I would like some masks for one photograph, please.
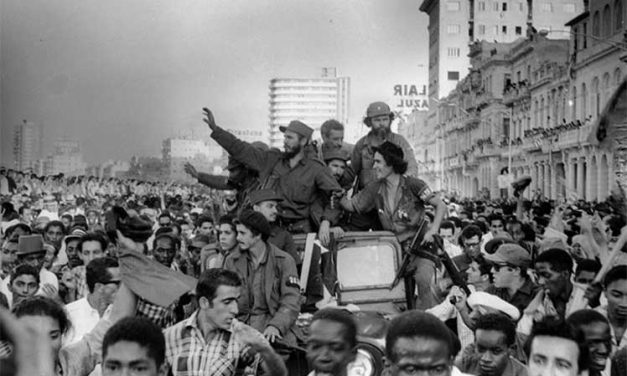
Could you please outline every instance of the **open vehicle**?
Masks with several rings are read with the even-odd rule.
[[[402,249],[394,234],[390,232],[347,232],[343,238],[333,241],[329,249],[322,249],[314,235],[296,235],[294,239],[303,257],[303,265],[301,275],[301,284],[305,283],[316,270],[315,264],[321,259],[322,279],[327,289],[334,296],[338,306],[356,306],[359,310],[353,312],[358,330],[358,356],[352,373],[365,376],[380,375],[383,369],[383,358],[387,329],[390,318],[408,308],[408,302],[412,301],[411,292],[406,291],[403,281],[391,289],[392,284],[401,265],[403,257]],[[288,364],[289,374],[307,375],[309,371],[304,357],[304,353],[301,349],[293,352]],[[307,318],[311,319],[311,314],[302,314],[298,320],[306,333],[307,327]]]

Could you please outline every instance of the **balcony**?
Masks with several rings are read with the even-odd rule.
[[[483,91],[477,95],[475,100],[476,106],[479,110],[480,109],[489,105],[490,101],[494,98],[491,92],[489,92]]]
[[[481,120],[479,115],[477,112],[473,112],[468,115],[464,120],[464,127],[468,129],[472,129],[479,125]]]
[[[504,92],[503,97],[503,102],[506,106],[510,107],[516,102],[523,100],[530,99],[530,93],[529,89],[527,85],[522,83],[518,83],[508,87]]]

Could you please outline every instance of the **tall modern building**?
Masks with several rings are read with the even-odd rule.
[[[37,160],[39,160],[42,156],[43,128],[41,124],[37,124],[24,120],[22,123],[18,124],[15,130],[14,141],[14,158],[15,168],[22,171],[34,168]]]
[[[299,120],[318,131],[323,122],[329,119],[336,119],[344,124],[348,123],[349,100],[350,94],[350,77],[337,77],[335,68],[324,68],[320,78],[275,78],[270,81],[270,147],[281,147],[283,139],[279,127],[288,125],[291,120]]]
[[[525,36],[528,28],[557,31],[549,34],[549,38],[558,39],[568,39],[569,35],[565,24],[583,11],[584,0],[424,0],[419,9],[429,15],[429,96],[438,99],[446,97],[467,74],[470,67],[469,46],[473,42],[485,40],[489,42],[508,43]]]

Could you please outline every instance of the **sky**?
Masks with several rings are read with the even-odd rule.
[[[351,77],[350,126],[360,124],[368,103],[379,100],[392,102],[394,84],[426,84],[428,59],[427,16],[419,11],[420,0],[111,0],[0,0],[0,96],[2,165],[12,164],[13,128],[24,119],[44,125],[44,153],[50,153],[55,138],[79,139],[86,162],[97,163],[112,159],[127,160],[134,155],[159,156],[163,139],[193,131],[197,135],[208,136],[209,132],[202,120],[202,107],[209,107],[214,113],[218,124],[224,128],[267,129],[269,120],[269,80],[280,77],[319,77],[322,67],[336,67],[339,75]]]

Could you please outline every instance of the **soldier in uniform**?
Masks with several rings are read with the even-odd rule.
[[[289,123],[288,127],[283,126],[279,128],[284,134],[284,152],[274,149],[266,151],[261,151],[249,144],[240,140],[230,133],[217,126],[211,111],[205,108],[205,121],[212,131],[211,137],[219,144],[234,158],[259,173],[261,188],[267,188],[274,189],[281,197],[279,225],[292,233],[308,233],[319,229],[319,238],[328,240],[331,223],[329,219],[335,217],[337,212],[330,207],[330,195],[341,191],[341,187],[323,163],[316,158],[308,158],[305,153],[305,148],[310,142],[313,130],[302,122],[295,120]],[[324,203],[324,209],[320,215],[309,210],[315,201],[320,201]]]
[[[408,252],[412,241],[418,230],[422,228],[422,233],[417,235],[423,243],[432,242],[433,238],[437,233],[447,208],[441,199],[429,188],[425,182],[417,178],[405,176],[408,164],[403,158],[403,150],[398,146],[390,142],[385,142],[374,149],[373,165],[378,180],[373,181],[355,196],[351,198],[344,197],[340,202],[341,206],[346,210],[351,212],[366,213],[376,210],[383,229],[393,232],[403,247]],[[440,302],[439,292],[435,290],[435,281],[437,257],[423,250],[414,261],[414,279],[417,285],[418,297],[415,308],[422,309],[429,309]],[[424,225],[425,217],[425,205],[432,205],[435,209],[434,219],[430,226]]]
[[[241,297],[238,299],[239,315],[238,319],[258,330],[271,342],[282,339],[293,346],[296,342],[296,338],[291,329],[295,323],[300,309],[300,289],[294,258],[267,241],[272,231],[270,225],[262,214],[251,210],[244,210],[236,223],[239,248],[227,256],[224,268],[236,272],[243,281]]]
[[[394,115],[387,104],[383,102],[374,102],[368,106],[365,119],[364,124],[371,129],[369,133],[361,138],[354,147],[351,159],[351,167],[357,177],[357,182],[355,186],[356,192],[360,191],[365,188],[368,184],[377,179],[374,169],[374,158],[375,148],[387,141],[401,148],[403,152],[404,159],[408,164],[406,173],[410,176],[417,176],[417,164],[415,159],[413,150],[407,140],[402,136],[391,131],[391,124],[394,119]],[[369,218],[376,218],[375,213],[366,213],[363,215],[353,215],[351,223],[353,228],[359,230],[366,230],[378,227],[377,221],[373,221]]]

